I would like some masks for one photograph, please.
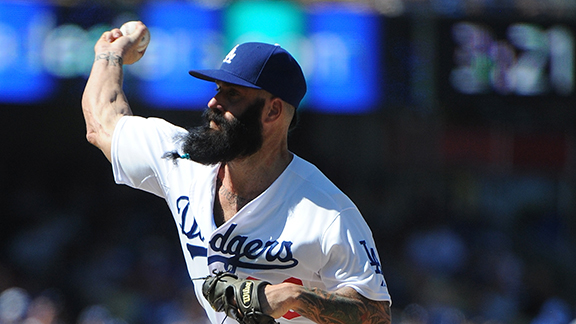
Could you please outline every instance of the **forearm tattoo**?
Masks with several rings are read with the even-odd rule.
[[[122,65],[123,61],[122,57],[118,55],[113,52],[108,52],[106,53],[101,53],[96,55],[95,61],[104,60],[108,61],[108,65],[117,66]]]
[[[391,324],[391,315],[389,306],[387,302],[383,302],[375,301],[364,298],[361,300],[327,292],[317,288],[310,288],[301,296],[301,300],[304,305],[303,309],[294,309],[299,313],[304,316],[317,323],[326,324]]]

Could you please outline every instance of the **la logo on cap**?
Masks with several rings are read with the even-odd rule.
[[[230,52],[229,52],[225,58],[224,57],[223,63],[231,64],[232,63],[232,59],[236,56],[236,50],[239,45],[238,43]]]

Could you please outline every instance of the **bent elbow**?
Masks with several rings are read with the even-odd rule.
[[[108,160],[109,161],[111,161],[111,141],[106,137],[102,137],[96,132],[87,132],[86,137],[87,141],[102,151],[102,152]]]
[[[98,147],[98,141],[96,132],[87,131],[86,136],[86,140],[91,144],[97,147]]]

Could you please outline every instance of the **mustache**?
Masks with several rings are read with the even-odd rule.
[[[224,114],[221,110],[208,108],[202,114],[203,119],[207,125],[208,123],[212,121],[218,125],[226,124],[228,121],[225,119]]]

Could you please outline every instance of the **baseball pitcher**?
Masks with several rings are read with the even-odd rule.
[[[185,129],[161,119],[134,116],[122,89],[123,65],[136,63],[146,51],[138,47],[143,35],[149,36],[146,25],[138,21],[132,33],[124,35],[118,28],[105,32],[95,45],[95,59],[82,99],[88,141],[100,149],[111,163],[115,181],[148,192],[165,199],[173,217],[190,277],[194,280],[196,295],[212,323],[390,323],[391,300],[371,231],[353,202],[314,166],[288,150],[288,132],[295,124],[297,109],[306,92],[306,82],[300,66],[292,56],[280,46],[262,43],[244,43],[236,46],[225,56],[219,69],[189,71],[193,77],[215,83],[216,93],[208,102],[203,125]]]

